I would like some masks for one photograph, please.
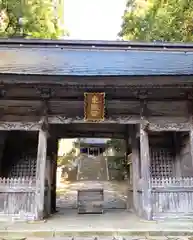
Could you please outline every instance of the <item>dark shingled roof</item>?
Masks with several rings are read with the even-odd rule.
[[[0,40],[0,73],[23,74],[63,75],[82,76],[106,76],[115,76],[119,75],[130,76],[157,75],[193,75],[193,44],[188,44],[144,43],[116,42],[96,41],[55,41],[23,40]]]

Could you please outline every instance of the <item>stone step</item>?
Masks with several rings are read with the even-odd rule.
[[[84,159],[81,159],[81,163],[80,164],[78,180],[107,180],[106,159],[102,156],[99,156],[94,158],[86,157],[86,155]]]
[[[121,231],[117,230],[107,231],[93,231],[95,230],[87,231],[67,231],[63,230],[57,231],[49,229],[41,230],[35,230],[37,231],[25,229],[24,230],[0,231],[0,239],[7,240],[41,240],[45,239],[50,240],[146,240],[185,240],[193,240],[193,230],[177,231],[178,230],[173,231],[153,230],[135,230],[137,231],[129,230]]]

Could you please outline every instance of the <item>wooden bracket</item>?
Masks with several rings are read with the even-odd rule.
[[[48,118],[47,117],[43,117],[41,120],[41,129],[45,132],[47,132],[49,129]]]
[[[150,93],[147,89],[140,89],[136,91],[134,91],[135,98],[136,97],[141,100],[146,99],[147,99]]]
[[[189,91],[188,91],[187,95],[187,99],[191,101],[193,101],[193,89]]]
[[[144,131],[147,127],[147,122],[149,121],[146,121],[146,119],[148,115],[147,103],[146,99],[142,99],[144,100],[140,100],[140,112],[141,124],[145,126],[143,126]]]
[[[2,87],[0,87],[0,98],[4,98],[6,95],[7,91]]]
[[[37,87],[37,91],[40,96],[43,100],[48,100],[54,96],[54,92],[52,88],[47,88],[43,87],[45,88],[41,87]]]
[[[143,120],[141,124],[141,126],[144,131],[148,131],[149,129],[149,125],[150,125],[149,121],[145,120]]]
[[[43,110],[42,108],[43,112],[41,122],[41,129],[46,132],[47,132],[47,133],[49,137],[49,129],[48,114],[49,109],[48,105],[48,101],[45,100],[45,102],[44,100],[42,106]]]

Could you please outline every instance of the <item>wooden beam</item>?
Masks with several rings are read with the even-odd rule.
[[[39,130],[38,145],[37,157],[36,176],[36,206],[37,210],[36,213],[36,217],[38,220],[42,220],[44,217],[44,200],[45,182],[45,172],[46,168],[47,150],[47,132],[46,132],[41,129]]]
[[[168,116],[162,117],[153,117],[149,117],[148,120],[149,121],[145,120],[147,126],[147,130],[150,131],[160,132],[161,131],[190,131],[190,124],[185,117],[172,117]],[[39,117],[33,118],[29,116],[24,117],[20,116],[8,116],[1,117],[0,126],[0,131],[11,131],[15,130],[28,131],[37,131],[41,128],[41,124],[38,120]],[[114,115],[106,119],[99,124],[134,124],[138,124],[142,121],[139,115],[135,115],[119,116]],[[76,117],[72,118],[56,115],[58,116],[49,116],[48,119],[49,124],[61,124],[82,123],[90,123],[85,121],[83,117]]]
[[[136,115],[131,115],[127,116],[112,116],[112,118],[108,118],[101,122],[100,122],[101,124],[106,123],[111,123],[128,124],[133,124],[140,123],[140,117]],[[62,124],[79,123],[90,123],[86,121],[85,122],[84,117],[80,117],[70,118],[63,116],[59,116],[60,115],[56,116],[49,116],[48,119],[49,123],[52,124]]]
[[[40,75],[38,76],[34,74],[27,75],[25,74],[0,74],[0,79],[2,84],[11,84],[9,85],[18,84],[22,84],[27,83],[29,87],[30,85],[34,88],[34,84],[41,86],[45,86],[48,85],[49,87],[60,86],[58,87],[64,86],[69,89],[70,88],[76,88],[83,89],[91,87],[94,88],[111,88],[109,89],[116,88],[129,88],[134,87],[139,89],[144,88],[148,88],[153,86],[160,89],[160,85],[163,88],[173,87],[180,88],[192,88],[192,75],[186,76],[153,76],[150,81],[150,76],[101,76],[62,76]]]
[[[174,123],[176,122],[171,123],[159,124],[148,122],[147,125],[147,130],[150,131],[154,132],[171,131],[178,131],[176,132],[188,131],[190,130],[190,126],[189,122],[181,123]]]
[[[150,116],[146,121],[150,127],[150,129],[148,130],[155,129],[157,132],[161,128],[165,129],[164,125],[167,125],[174,128],[176,126],[181,125],[185,127],[186,129],[189,127],[188,118],[184,117],[180,117],[162,116],[156,116],[152,117]],[[111,115],[111,116],[104,119],[105,120],[99,123],[103,124],[109,124],[113,123],[124,124],[140,124],[142,121],[140,115],[133,115],[130,114],[126,115]],[[81,117],[78,116],[73,118],[68,117],[61,115],[57,115],[53,116],[49,116],[48,118],[49,124],[61,124],[80,123],[90,123],[85,121],[83,116]]]
[[[107,132],[95,133],[94,131],[92,132],[87,132],[86,129],[84,133],[74,132],[68,132],[62,133],[61,131],[57,133],[56,133],[58,138],[75,138],[79,137],[84,138],[92,137],[101,138],[113,138],[124,139],[124,134],[118,133],[105,133]]]
[[[37,131],[39,130],[41,125],[40,124],[39,122],[0,122],[0,131],[18,131],[16,130],[23,131]]]
[[[0,106],[5,107],[18,107],[16,106],[23,107],[29,107],[31,106],[36,107],[40,107],[41,105],[41,99],[35,99],[37,98],[24,98],[19,99],[15,98],[7,99],[1,99]],[[147,107],[149,104],[149,107],[154,108],[152,109],[157,108],[157,106],[161,108],[166,107],[170,108],[170,106],[175,109],[177,108],[175,107],[185,107],[186,105],[186,100],[180,99],[154,99],[150,98],[152,99],[147,99]],[[139,99],[133,98],[122,99],[121,96],[119,96],[115,98],[111,97],[111,99],[106,99],[106,107],[109,108],[115,108],[118,106],[125,109],[129,107],[129,108],[135,106],[139,107],[140,101]],[[67,97],[69,98],[63,99],[58,97],[58,99],[56,98],[48,99],[47,102],[48,100],[50,106],[66,106],[67,108],[84,106],[84,96],[83,94],[82,99],[78,99],[77,95],[73,98]],[[176,109],[179,110],[181,109]]]
[[[141,164],[141,168],[142,186],[142,198],[143,204],[142,202],[143,208],[143,217],[144,215],[145,219],[150,220],[152,219],[152,210],[151,193],[150,184],[149,186],[150,178],[150,166],[151,164],[150,159],[149,142],[147,130],[146,132],[141,124],[140,126],[140,148]]]

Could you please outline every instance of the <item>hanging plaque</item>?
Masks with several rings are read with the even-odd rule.
[[[104,120],[105,110],[105,93],[84,93],[84,117],[86,121],[102,121]]]

